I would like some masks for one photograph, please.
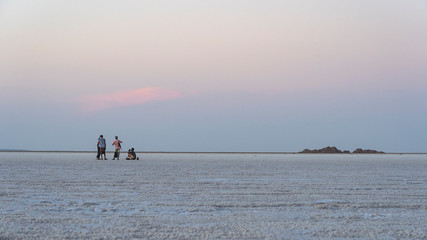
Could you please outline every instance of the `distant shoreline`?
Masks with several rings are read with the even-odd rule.
[[[202,152],[180,151],[138,151],[135,153],[146,154],[263,154],[292,155],[290,154],[299,155],[323,155],[327,154],[332,155],[377,155],[379,154],[359,153],[310,153],[288,152]],[[96,151],[53,151],[31,150],[0,150],[0,153],[8,153],[6,152],[15,153],[92,153],[96,154]],[[427,153],[382,153],[381,155],[427,155]],[[112,151],[107,151],[107,153],[115,153]],[[125,151],[121,152],[125,154]]]

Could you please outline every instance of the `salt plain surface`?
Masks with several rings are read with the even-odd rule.
[[[427,239],[427,155],[330,155],[268,154],[140,154],[141,161],[96,161],[91,153],[0,153],[0,239]]]

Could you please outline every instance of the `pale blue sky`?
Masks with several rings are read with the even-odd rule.
[[[278,1],[107,1],[14,1],[0,0],[0,110],[2,114],[0,148],[43,150],[92,150],[100,133],[112,142],[115,135],[122,137],[125,143],[124,148],[134,147],[138,150],[183,151],[299,151],[305,148],[319,148],[331,145],[350,150],[360,147],[393,152],[427,152],[427,30],[427,1],[308,0]]]

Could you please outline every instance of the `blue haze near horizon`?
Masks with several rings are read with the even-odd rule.
[[[360,147],[390,152],[427,152],[427,30],[427,2],[418,0],[402,1],[333,0],[281,1],[135,1],[120,3],[113,1],[7,1],[0,1],[0,87],[2,91],[0,98],[0,149],[55,150],[94,150],[98,136],[103,133],[109,146],[117,134],[124,142],[122,150],[132,147],[139,151],[295,152],[308,148],[315,149],[331,146],[350,151]]]

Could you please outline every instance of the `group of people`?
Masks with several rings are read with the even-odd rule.
[[[102,134],[98,139],[97,148],[97,157],[96,155],[97,160],[107,160],[106,153],[106,140],[103,136]],[[115,148],[114,156],[112,160],[119,160],[122,141],[118,139],[118,136],[115,136],[115,140],[112,144]],[[139,160],[139,159],[136,155],[134,148],[132,148],[128,150],[128,156],[125,160]]]

